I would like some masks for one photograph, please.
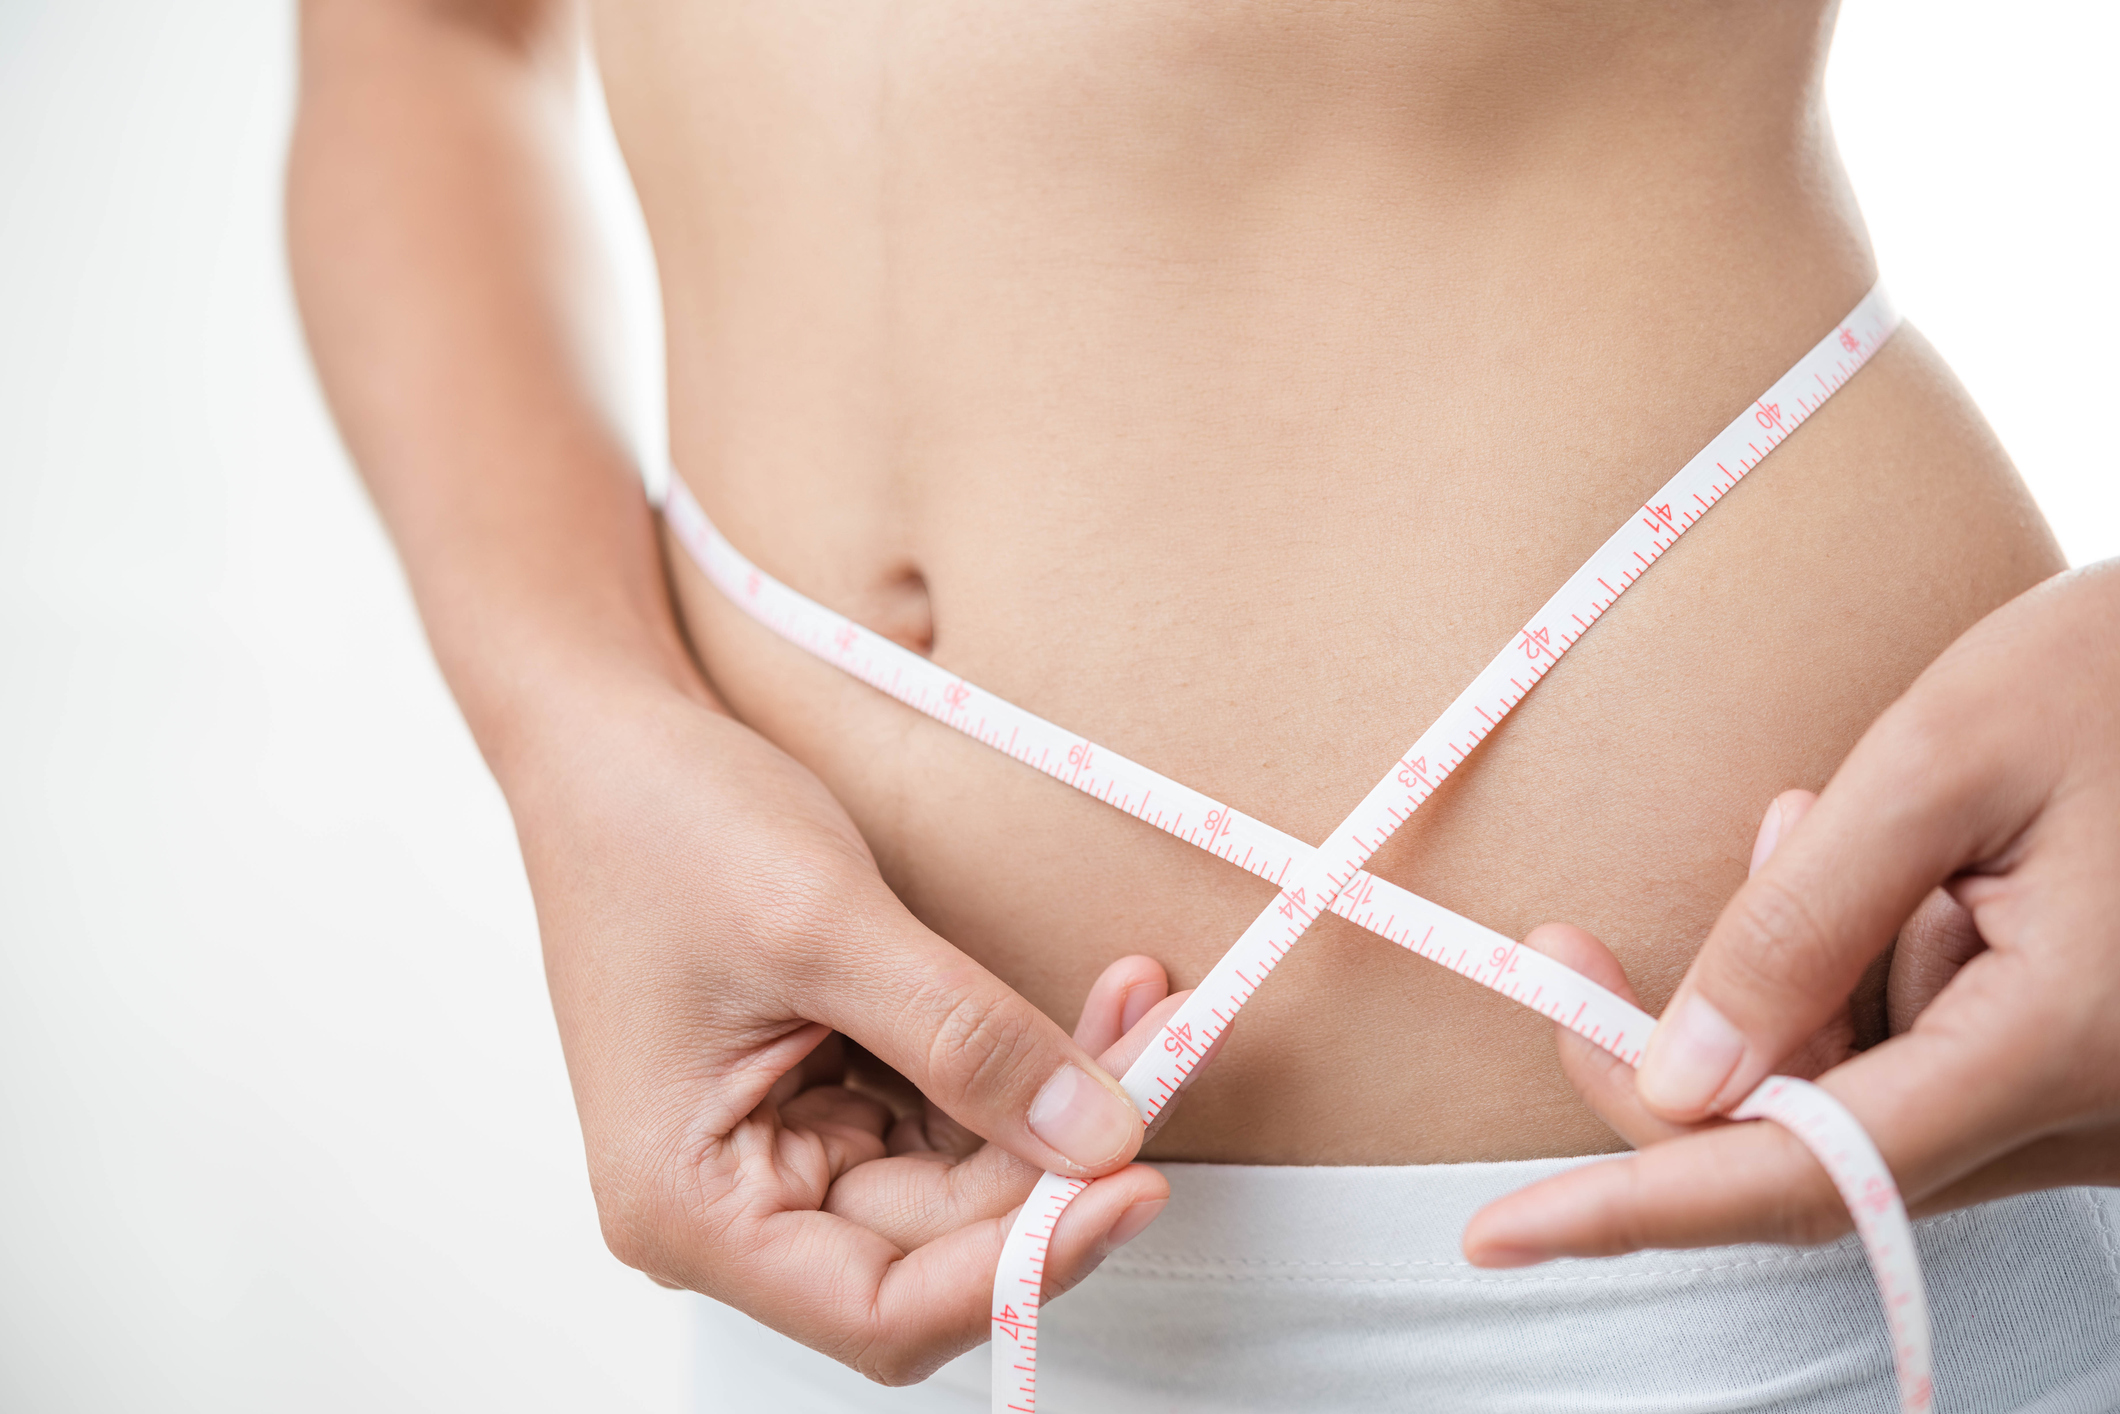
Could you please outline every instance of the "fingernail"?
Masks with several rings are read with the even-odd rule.
[[[1650,1039],[1649,1052],[1637,1076],[1637,1092],[1651,1108],[1673,1116],[1689,1116],[1704,1111],[1718,1094],[1744,1054],[1744,1037],[1709,1001],[1696,994],[1688,994],[1674,1014],[1660,1023]]]
[[[1128,1207],[1107,1233],[1105,1243],[1108,1250],[1122,1246],[1139,1236],[1163,1211],[1168,1199],[1140,1200]]]
[[[1783,812],[1779,797],[1769,806],[1757,833],[1747,875],[1756,874],[1774,852],[1783,828]]]
[[[1039,1091],[1029,1111],[1028,1124],[1033,1133],[1079,1167],[1089,1169],[1101,1168],[1121,1156],[1139,1132],[1140,1124],[1130,1105],[1075,1065],[1062,1065]]]

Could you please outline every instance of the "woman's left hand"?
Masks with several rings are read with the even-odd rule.
[[[1639,1074],[1565,1031],[1558,1034],[1562,1066],[1589,1104],[1641,1153],[1577,1168],[1489,1205],[1467,1226],[1464,1249],[1483,1266],[1750,1241],[1821,1242],[1853,1227],[1822,1167],[1779,1125],[1721,1120],[1771,1072],[1815,1078],[1864,1124],[1917,1216],[2041,1188],[2120,1180],[2120,876],[2120,561],[2056,578],[1998,610],[1961,637],[1865,735],[1821,795],[1787,792],[1767,812],[1748,883],[1732,899],[1652,1036]],[[1632,1001],[1626,980],[1609,951],[1581,929],[1547,924],[1525,940]]]

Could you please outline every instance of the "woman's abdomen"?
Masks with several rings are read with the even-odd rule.
[[[1964,627],[2061,565],[2050,537],[1985,426],[1932,350],[1910,326],[1641,579],[1377,856],[1372,871],[1514,937],[1550,919],[1584,925],[1615,949],[1648,1009],[1658,1010],[1743,872],[1764,806],[1782,788],[1819,788],[1871,719]],[[1164,486],[1084,472],[1080,482],[933,477],[908,499],[905,539],[939,662],[984,687],[1311,842],[1320,841],[1546,595],[1702,441],[1636,466],[1595,454],[1592,428],[1574,478],[1550,468],[1383,476],[1219,477],[1211,461],[1164,473]],[[1181,987],[1197,979],[1272,896],[1272,887],[913,713],[743,621],[686,564],[679,587],[708,671],[738,713],[817,771],[862,825],[893,888],[928,923],[1069,1025],[1095,973],[1131,951],[1158,957]],[[1546,1021],[1330,916],[1285,960],[1151,1148],[1156,1156],[1236,1162],[1369,1164],[1512,1159],[1594,1151],[1617,1145],[1559,1078]],[[794,533],[777,538],[761,561],[803,589],[804,548]],[[1687,420],[1714,430],[1746,402],[1723,394]]]

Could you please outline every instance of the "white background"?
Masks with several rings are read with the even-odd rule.
[[[290,307],[277,228],[278,183],[293,86],[288,9],[240,0],[0,0],[0,1409],[28,1410],[678,1409],[688,1384],[682,1302],[615,1264],[601,1249],[537,959],[533,919],[505,812],[429,662],[394,563],[319,405]],[[2107,70],[2120,30],[2108,6],[1852,0],[1830,80],[1836,123],[1897,299],[1947,354],[1997,427],[2077,563],[2120,553],[2114,410],[2116,91]],[[653,280],[616,171],[604,183],[634,297]],[[643,445],[655,446],[653,393],[643,395]]]

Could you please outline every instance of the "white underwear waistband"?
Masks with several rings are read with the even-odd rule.
[[[1058,1414],[1191,1414],[1195,1411],[1650,1411],[1770,1410],[1801,1414],[1896,1409],[1890,1354],[1862,1254],[1851,1239],[1817,1249],[1751,1246],[1650,1253],[1500,1272],[1471,1267],[1457,1246],[1467,1218],[1486,1202],[1585,1159],[1379,1168],[1164,1164],[1174,1199],[1156,1223],[1050,1310],[1040,1407]],[[1948,1414],[2088,1414],[2120,1408],[2120,1263],[2115,1190],[2073,1189],[2011,1199],[1917,1223],[1939,1335]],[[700,1409],[813,1414],[984,1414],[989,1392],[984,1346],[951,1364],[922,1386],[886,1390],[712,1302],[700,1300]]]

